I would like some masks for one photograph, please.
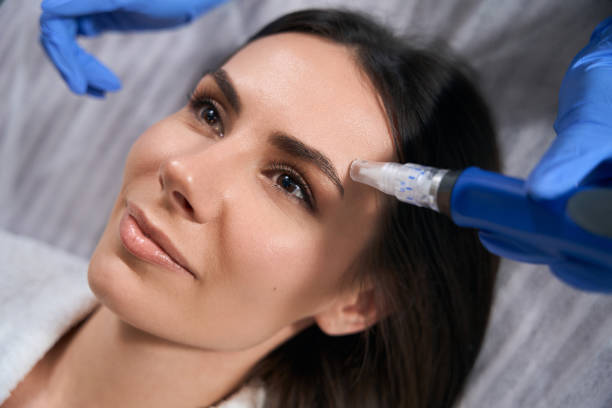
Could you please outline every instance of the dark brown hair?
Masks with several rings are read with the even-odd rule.
[[[266,389],[266,408],[358,407],[449,407],[456,401],[478,354],[487,325],[498,261],[481,246],[476,231],[458,228],[447,218],[430,210],[413,207],[390,199],[385,202],[379,231],[364,253],[361,279],[367,278],[374,283],[376,305],[390,313],[366,331],[358,334],[334,337],[326,335],[314,324],[270,353],[254,369],[250,375],[263,381]],[[441,53],[418,48],[395,36],[369,18],[349,11],[311,9],[288,14],[270,23],[253,36],[249,42],[265,36],[286,32],[309,33],[343,45],[353,51],[358,64],[374,86],[383,101],[395,142],[395,153],[400,162],[411,162],[443,168],[460,169],[473,165],[492,170],[500,169],[493,124],[488,109],[459,62]]]

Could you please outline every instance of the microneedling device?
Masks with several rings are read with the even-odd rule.
[[[356,160],[351,163],[350,175],[353,180],[369,185],[406,203],[428,208],[446,215],[458,226],[478,229],[485,234],[489,233],[503,248],[514,248],[514,259],[531,263],[575,262],[608,275],[612,280],[612,187],[579,187],[552,203],[538,203],[527,195],[524,181],[474,167],[459,171],[452,171],[413,164],[385,163]],[[516,254],[525,254],[524,258],[520,260]]]

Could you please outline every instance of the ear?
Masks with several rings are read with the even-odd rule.
[[[375,302],[374,289],[370,287],[368,288],[358,288],[350,292],[340,296],[332,305],[315,316],[315,320],[322,331],[329,335],[335,336],[352,334],[362,331],[366,329],[378,321],[381,315],[377,309]]]

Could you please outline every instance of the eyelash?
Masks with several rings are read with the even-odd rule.
[[[206,92],[206,91],[199,89],[201,90],[194,90],[189,97],[189,105],[190,109],[195,116],[197,120],[213,130],[218,137],[223,138],[224,136],[224,122],[222,113],[222,109],[216,101]],[[203,110],[207,108],[212,108],[216,115],[219,128],[215,128],[215,126],[207,121],[202,115]]]
[[[189,97],[189,107],[197,120],[213,130],[219,138],[224,138],[224,123],[222,109],[210,94],[203,90],[197,89],[192,92]],[[310,211],[315,211],[315,204],[314,195],[306,180],[294,166],[284,162],[273,161],[266,173],[283,172],[278,175],[286,175],[293,179],[294,183],[299,187],[304,194],[304,198],[297,197],[281,186],[280,184],[275,182],[274,187],[278,189],[293,200],[297,200]],[[216,115],[219,126],[217,130],[201,115],[204,108],[212,108]]]

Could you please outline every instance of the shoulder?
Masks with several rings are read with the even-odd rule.
[[[0,404],[8,397],[10,392],[38,361],[68,329],[83,318],[96,305],[96,301],[87,284],[87,260],[80,258],[38,241],[0,230],[0,278],[3,282],[0,286],[0,321],[2,325],[0,332]]]

